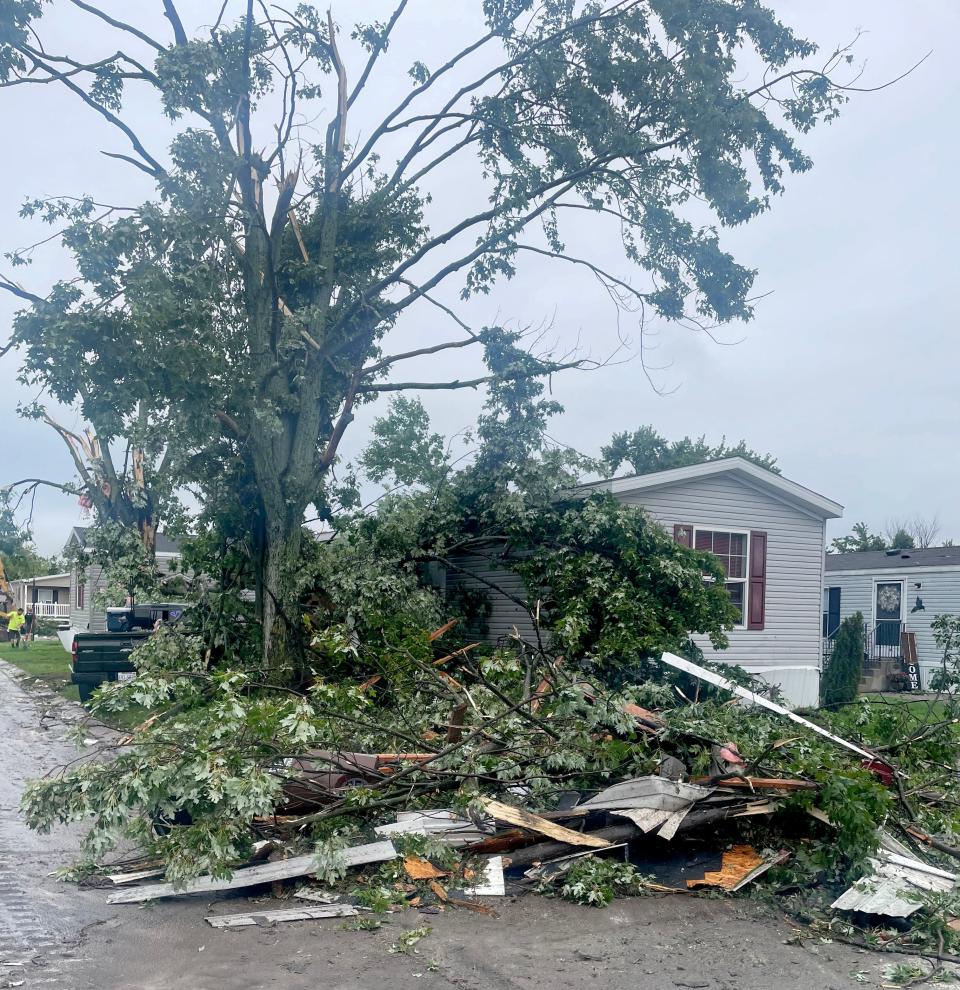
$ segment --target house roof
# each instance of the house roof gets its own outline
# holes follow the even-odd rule
[[[162,532],[158,531],[156,535],[156,552],[162,554],[180,554],[180,546],[178,541],[168,537]],[[84,546],[86,541],[86,535],[91,527],[75,526],[72,529],[68,544],[75,540],[80,547]]]
[[[700,464],[641,475],[602,480],[588,484],[582,487],[606,489],[614,494],[640,492],[694,480],[718,476],[733,477],[751,487],[762,489],[780,499],[818,517],[826,519],[842,517],[842,505],[781,476],[742,458],[735,457],[711,461]]]
[[[62,578],[62,586],[69,586],[71,573],[67,573],[32,576],[27,578],[11,579],[10,584],[16,584],[31,585],[35,583],[59,581]]]
[[[894,570],[901,571],[906,569],[951,566],[960,566],[960,547],[933,547],[924,549],[910,549],[891,551],[864,551],[844,553],[827,553],[826,558],[826,572],[855,570]]]

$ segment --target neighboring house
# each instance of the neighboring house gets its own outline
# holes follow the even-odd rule
[[[645,475],[606,480],[583,486],[588,490],[608,490],[624,503],[641,506],[680,543],[717,554],[728,574],[727,588],[740,613],[740,623],[729,634],[729,647],[723,652],[714,651],[705,636],[696,639],[708,658],[739,665],[779,686],[793,707],[815,706],[819,700],[819,675],[822,665],[821,616],[826,520],[841,517],[843,506],[739,457]],[[531,635],[529,615],[520,603],[527,595],[521,580],[479,557],[459,559],[461,570],[447,573],[445,587],[488,592],[492,583],[504,590],[491,593],[487,637],[494,640],[508,636],[515,627],[525,636]]]
[[[941,665],[942,655],[934,641],[931,624],[938,614],[960,614],[960,547],[855,552],[827,555],[822,606],[822,629],[825,653],[829,653],[833,636],[841,621],[857,612],[863,613],[866,627],[866,669],[871,675],[867,684],[872,690],[887,687],[881,681],[893,670],[899,670],[914,660],[914,649],[922,687],[926,687],[932,670]]]
[[[75,563],[71,569],[69,585],[69,599],[70,605],[69,628],[79,632],[103,632],[106,628],[106,614],[103,607],[97,605],[96,596],[106,585],[102,567],[94,563],[80,570]],[[172,561],[180,557],[179,544],[159,531],[156,536],[156,560],[160,572],[168,572]],[[82,549],[85,544],[87,527],[73,527],[65,548],[66,553],[75,548]]]
[[[39,617],[52,620],[59,625],[67,626],[70,618],[70,574],[64,573],[13,580],[10,584],[14,595],[13,608],[20,608]]]

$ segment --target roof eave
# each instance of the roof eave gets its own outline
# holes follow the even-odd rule
[[[693,480],[727,474],[740,477],[768,490],[772,493],[806,511],[825,519],[841,518],[843,513],[842,505],[783,477],[758,466],[742,458],[728,458],[649,474],[610,479],[589,483],[581,487],[606,489],[613,494],[625,494],[644,491]]]

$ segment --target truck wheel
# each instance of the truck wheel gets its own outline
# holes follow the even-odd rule
[[[81,703],[86,704],[92,699],[92,694],[99,686],[99,684],[81,683],[77,685]]]

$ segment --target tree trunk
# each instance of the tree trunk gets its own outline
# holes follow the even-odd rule
[[[300,567],[302,543],[301,524],[297,521],[287,525],[266,525],[265,530],[265,544],[262,555],[262,590],[259,608],[263,639],[262,660],[264,669],[280,675],[297,667],[303,649],[302,624],[299,612],[299,593],[298,572]]]

